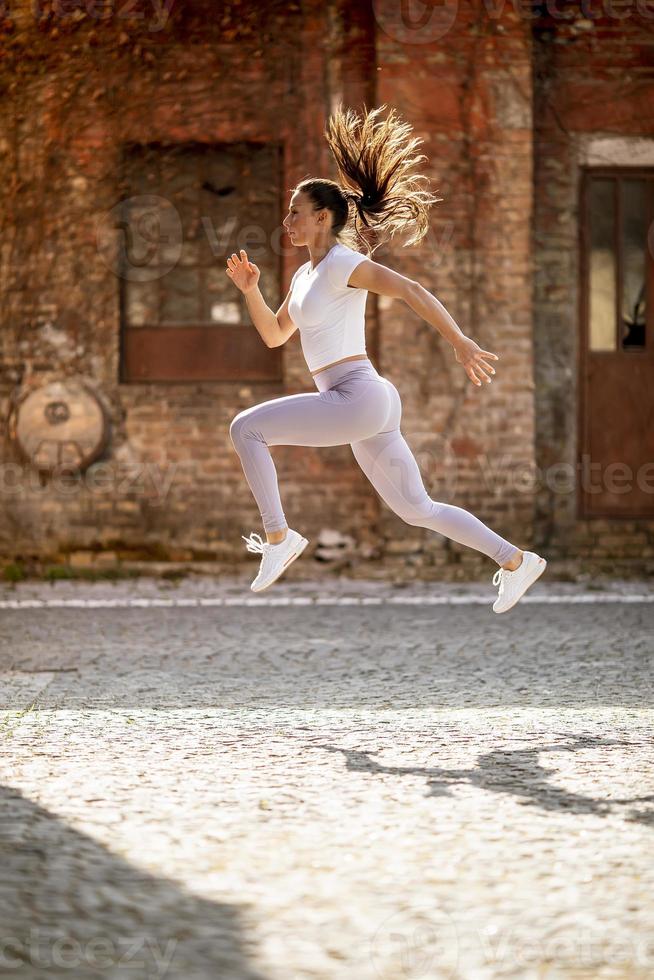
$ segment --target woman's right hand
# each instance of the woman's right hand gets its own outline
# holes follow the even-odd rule
[[[240,249],[240,257],[234,252],[227,260],[227,266],[226,273],[236,285],[244,294],[256,288],[260,275],[260,271],[254,263],[250,262],[244,249]]]
[[[499,359],[498,355],[493,352],[484,350],[473,340],[466,336],[461,336],[453,345],[455,352],[455,359],[462,364],[469,377],[478,387],[482,382],[478,379],[477,374],[489,384],[492,380],[486,372],[496,375],[495,369],[485,362],[487,358]]]

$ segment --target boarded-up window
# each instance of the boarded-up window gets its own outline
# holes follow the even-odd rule
[[[121,381],[281,380],[281,349],[268,349],[250,319],[244,296],[225,273],[227,256],[243,247],[261,270],[259,286],[271,310],[280,306],[281,256],[280,252],[282,160],[279,145],[247,143],[234,144],[132,145],[125,146],[123,195],[114,224],[119,235],[117,263],[121,306]]]

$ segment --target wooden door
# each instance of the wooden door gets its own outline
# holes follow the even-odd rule
[[[654,517],[654,168],[585,168],[581,183],[581,282],[580,379],[578,485],[579,517]]]

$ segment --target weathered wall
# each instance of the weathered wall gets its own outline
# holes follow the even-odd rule
[[[376,366],[398,386],[405,406],[402,427],[433,498],[463,506],[523,547],[539,546],[545,554],[611,558],[652,553],[652,522],[577,522],[573,499],[534,488],[535,467],[575,458],[577,133],[643,134],[651,114],[651,68],[641,68],[629,84],[624,69],[643,60],[637,48],[650,31],[635,16],[615,33],[593,34],[556,24],[557,38],[575,37],[574,43],[547,40],[514,6],[454,0],[411,22],[396,0],[256,4],[174,4],[168,22],[122,17],[118,6],[105,20],[21,2],[4,21],[2,43],[6,66],[0,74],[0,170],[3,190],[0,267],[4,293],[0,337],[0,405],[7,424],[17,394],[53,379],[86,378],[98,392],[111,422],[103,493],[87,479],[65,488],[25,467],[6,424],[2,444],[1,555],[25,556],[104,548],[120,554],[244,558],[240,534],[260,527],[259,516],[228,436],[229,422],[240,409],[279,395],[314,390],[296,335],[283,349],[283,382],[120,383],[120,316],[116,276],[99,255],[96,225],[120,198],[119,151],[123,142],[283,140],[286,197],[280,201],[280,224],[294,183],[308,174],[336,176],[321,130],[338,100],[358,108],[386,103],[411,122],[429,160],[424,171],[444,201],[435,206],[429,238],[418,248],[384,247],[375,257],[425,284],[478,344],[501,355],[493,385],[475,388],[438,333],[399,302],[369,297],[368,350]],[[456,564],[487,571],[488,559],[439,535],[405,525],[380,502],[345,446],[324,449],[276,447],[274,453],[288,521],[314,540],[326,526],[351,535],[360,547],[379,546],[390,570]],[[287,248],[281,262],[281,295],[304,255]]]
[[[463,330],[484,348],[500,355],[493,383],[479,388],[471,384],[448,341],[399,302],[381,302],[380,336],[381,368],[397,385],[404,395],[404,432],[422,467],[431,496],[468,509],[522,547],[530,547],[533,495],[523,492],[524,474],[533,466],[534,446],[530,242],[532,195],[531,28],[506,5],[501,21],[489,17],[482,3],[445,4],[429,19],[408,24],[401,19],[399,3],[377,2],[378,101],[392,104],[414,123],[430,162],[428,172],[444,201],[435,208],[431,233],[425,244],[415,250],[388,249],[389,262],[420,281],[438,297]],[[397,518],[385,516],[384,521],[405,551],[421,545],[435,556],[445,553],[476,566],[478,554],[428,531],[414,528],[404,534]]]
[[[217,5],[208,5],[206,18],[175,10],[171,30],[150,33],[145,24],[55,17],[38,26],[26,6],[8,45],[16,60],[14,81],[7,79],[2,122],[3,186],[11,189],[3,249],[3,271],[10,301],[4,308],[2,362],[3,414],[7,419],[13,394],[55,378],[90,378],[106,406],[111,422],[111,441],[102,461],[109,464],[108,493],[90,489],[90,481],[39,481],[5,432],[3,460],[14,465],[6,484],[21,491],[4,493],[0,545],[6,554],[42,553],[101,546],[174,555],[222,556],[244,551],[239,532],[261,523],[228,434],[229,422],[238,411],[259,401],[313,387],[296,335],[284,350],[284,383],[119,383],[119,313],[117,279],[98,254],[95,225],[119,198],[118,165],[121,142],[281,140],[284,145],[284,182],[288,190],[279,204],[281,225],[293,183],[308,173],[334,175],[321,128],[335,98],[371,104],[370,87],[373,32],[365,9],[341,10],[337,4],[268,4],[220,17]],[[275,454],[289,517],[312,537],[326,522],[357,533],[372,518],[376,505],[346,446],[323,451],[279,447]],[[294,269],[304,258],[285,243],[282,298]],[[371,302],[371,353],[374,349],[374,306]],[[225,254],[240,246],[236,234]]]
[[[579,555],[617,569],[621,560],[651,562],[654,557],[654,521],[649,519],[578,518],[576,480],[566,477],[578,466],[578,441],[580,366],[580,212],[580,167],[584,165],[628,165],[638,163],[654,167],[654,141],[651,137],[654,114],[654,68],[650,56],[654,22],[654,11],[649,4],[604,5],[590,5],[591,20],[570,5],[561,9],[561,16],[542,24],[534,39],[535,112],[534,223],[534,307],[536,440],[539,481],[535,494],[537,542],[553,557]]]

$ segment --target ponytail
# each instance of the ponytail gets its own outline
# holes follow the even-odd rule
[[[369,254],[398,233],[410,233],[405,246],[419,243],[427,234],[429,227],[429,208],[441,199],[428,191],[429,181],[427,177],[409,172],[415,165],[428,159],[424,154],[412,155],[423,141],[416,137],[409,139],[413,127],[397,119],[394,108],[383,122],[377,119],[385,104],[366,113],[362,120],[350,109],[344,111],[341,104],[328,120],[325,136],[334,158],[343,186],[325,179],[307,179],[296,188],[309,194],[317,208],[327,207],[334,212],[333,233],[359,251],[362,242]],[[350,224],[350,204],[353,219]]]

